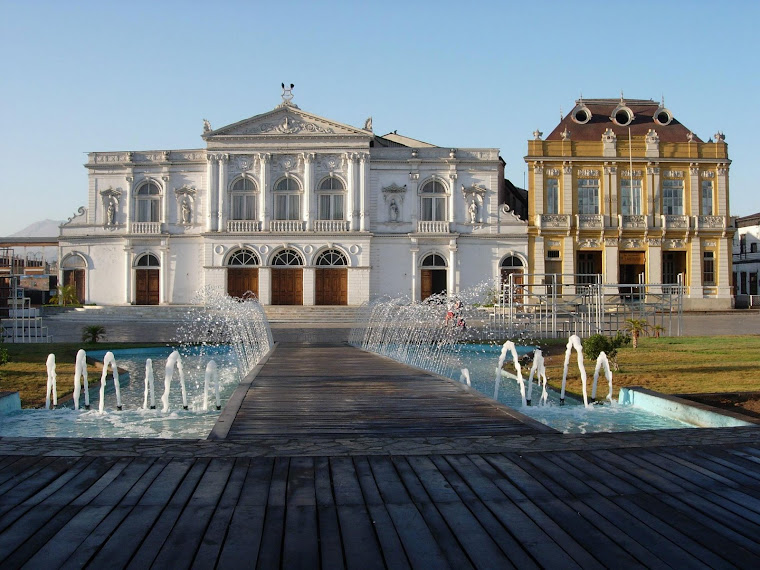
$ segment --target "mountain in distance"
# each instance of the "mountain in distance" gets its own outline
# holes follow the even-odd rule
[[[59,225],[65,222],[64,221],[45,219],[47,220],[38,221],[33,223],[21,230],[8,237],[59,237]]]

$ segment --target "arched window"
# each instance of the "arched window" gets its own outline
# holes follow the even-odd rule
[[[428,221],[446,221],[446,189],[442,183],[436,180],[430,180],[423,185],[420,190],[421,202],[421,220]]]
[[[320,185],[318,191],[318,219],[323,220],[344,220],[344,199],[345,187],[340,179],[333,177],[328,177]]]
[[[253,181],[247,178],[240,178],[231,186],[231,199],[230,203],[231,211],[230,219],[235,220],[252,220],[256,219],[257,206],[256,195],[256,187]]]
[[[275,208],[274,217],[277,220],[300,220],[300,185],[296,179],[287,177],[289,178],[283,178],[276,183],[273,190],[275,194],[274,199],[275,200],[274,207]]]
[[[446,268],[446,261],[441,255],[433,253],[435,254],[430,254],[423,259],[421,266],[424,268]]]
[[[300,255],[295,251],[291,249],[285,249],[278,252],[273,258],[271,264],[273,266],[302,266],[303,262]]]
[[[522,260],[518,257],[514,256],[508,256],[503,259],[501,263],[501,268],[506,269],[518,269],[522,272],[523,266]]]
[[[63,260],[61,264],[61,268],[65,270],[72,269],[86,269],[87,265],[85,259],[81,256],[77,254],[71,254],[66,256]]]
[[[160,263],[158,258],[156,255],[148,253],[141,256],[136,260],[135,266],[141,268],[160,268]]]
[[[347,266],[347,260],[344,254],[338,250],[330,249],[323,252],[317,257],[316,264],[318,266]]]
[[[227,264],[229,266],[257,266],[261,264],[256,253],[248,249],[240,249],[233,253],[229,258]]]
[[[136,196],[136,221],[141,222],[159,222],[160,194],[160,188],[153,182],[144,183],[137,191]]]

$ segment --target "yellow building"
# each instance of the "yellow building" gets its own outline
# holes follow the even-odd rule
[[[731,248],[734,229],[730,227],[728,174],[730,162],[723,133],[705,142],[689,130],[662,104],[649,100],[581,99],[543,141],[539,130],[528,144],[529,196],[529,251],[531,283],[546,283],[546,274],[562,274],[562,285],[589,282],[600,273],[604,284],[684,284],[684,309],[722,309],[731,307]]]

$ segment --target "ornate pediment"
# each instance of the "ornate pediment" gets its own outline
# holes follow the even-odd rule
[[[281,137],[294,136],[298,137],[307,136],[338,136],[343,135],[369,137],[373,136],[369,132],[313,115],[300,110],[291,105],[286,105],[277,108],[271,112],[260,115],[214,130],[206,132],[202,135],[204,139],[209,140],[239,137],[276,136]]]

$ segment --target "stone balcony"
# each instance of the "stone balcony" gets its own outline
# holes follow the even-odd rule
[[[133,222],[131,225],[131,233],[141,235],[157,235],[161,234],[161,222]]]
[[[552,229],[561,230],[570,230],[571,217],[567,214],[537,214],[535,223],[538,228],[552,230]]]
[[[698,230],[710,230],[721,231],[726,229],[727,225],[727,218],[724,216],[711,216],[694,216],[694,228]]]
[[[254,220],[228,220],[227,225],[227,232],[232,233],[256,233],[261,231],[262,225],[260,221]]]
[[[313,225],[314,232],[329,232],[333,233],[338,232],[348,232],[350,229],[350,223],[346,220],[314,220]]]
[[[649,217],[645,215],[618,215],[618,227],[622,229],[643,230],[648,228],[650,224],[649,221]]]
[[[448,221],[417,221],[417,233],[438,234],[446,234],[450,232],[450,225]]]
[[[688,230],[690,226],[689,220],[689,216],[683,215],[661,215],[661,225],[664,230]]]
[[[305,222],[301,220],[270,220],[270,232],[301,232],[305,231]]]
[[[600,230],[604,228],[603,216],[598,214],[576,214],[576,227],[579,229],[598,229]]]

